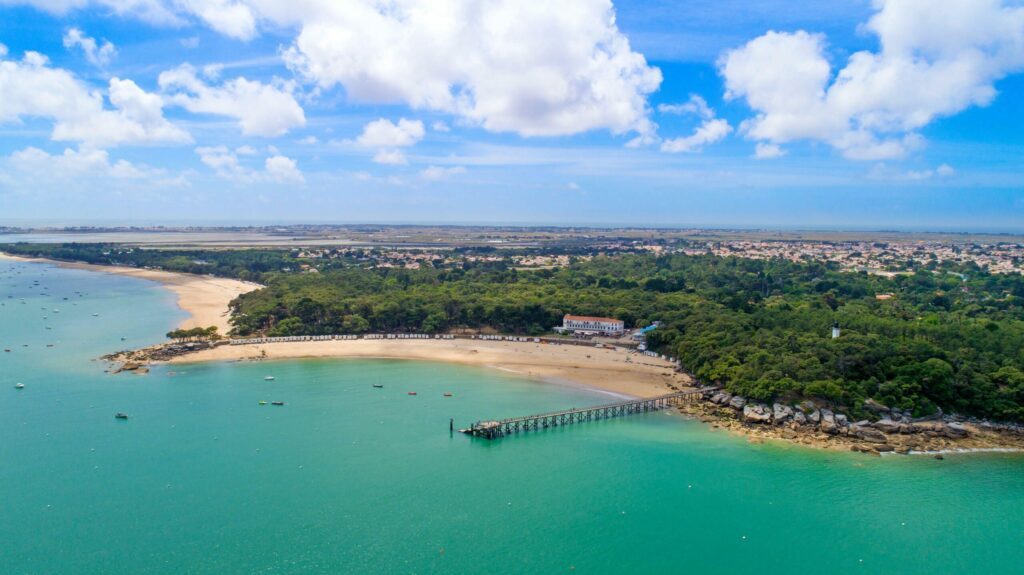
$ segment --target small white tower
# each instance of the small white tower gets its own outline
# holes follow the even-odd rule
[[[832,333],[832,339],[836,339],[840,337],[840,327],[838,323],[839,322],[833,323],[831,335]]]

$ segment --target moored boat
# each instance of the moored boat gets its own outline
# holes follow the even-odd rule
[[[26,386],[23,383],[19,382],[15,384],[15,388],[18,389],[22,389]]]
[[[285,402],[281,401],[274,401],[273,400],[272,405],[278,406],[282,406],[285,405]]]
[[[269,376],[265,376],[264,379],[266,381],[271,381],[275,380],[275,377],[273,376],[267,375]]]
[[[122,412],[117,412],[119,413],[115,414],[115,418],[118,419],[126,420],[128,419],[128,415],[127,414]]]

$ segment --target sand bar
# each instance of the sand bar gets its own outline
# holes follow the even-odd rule
[[[101,265],[14,256],[0,253],[0,258],[29,262],[48,263],[65,268],[86,270],[128,276],[157,282],[172,291],[177,297],[177,305],[191,316],[178,325],[183,328],[217,326],[220,333],[225,334],[230,330],[228,304],[239,295],[259,289],[260,285],[254,283],[215,277],[137,268]]]
[[[176,358],[170,363],[188,363],[200,361],[216,361],[309,358],[369,358],[423,360],[496,368],[538,380],[581,385],[632,397],[644,397],[658,395],[674,391],[670,386],[686,388],[691,382],[686,375],[675,371],[670,362],[620,349],[611,350],[585,346],[461,339],[451,340],[345,340],[302,342],[280,342],[252,345],[226,345]]]

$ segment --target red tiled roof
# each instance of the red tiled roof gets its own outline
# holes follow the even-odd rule
[[[581,321],[598,322],[621,323],[621,321],[613,318],[587,316],[565,315],[563,320]]]

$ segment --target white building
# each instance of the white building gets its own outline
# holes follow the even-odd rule
[[[568,332],[580,332],[611,335],[617,335],[624,332],[624,322],[613,318],[594,317],[586,316],[565,315],[563,319],[563,324],[559,331]]]

